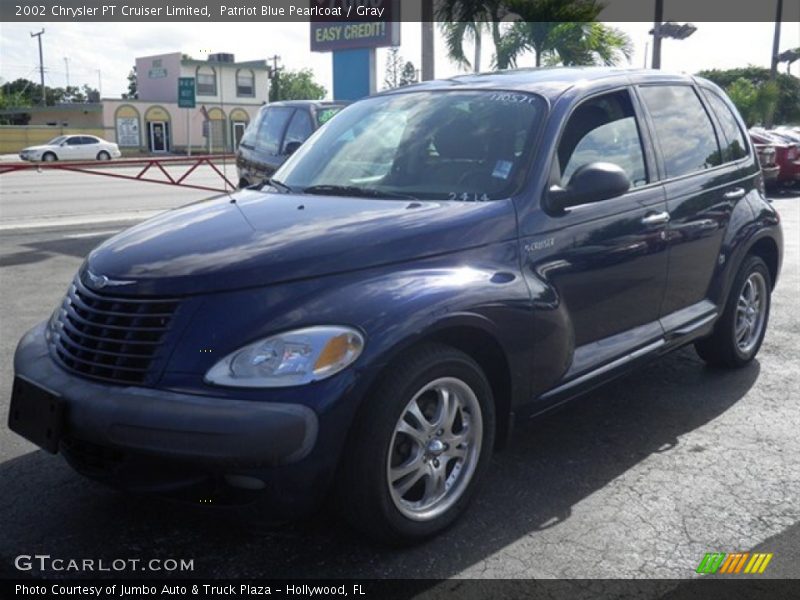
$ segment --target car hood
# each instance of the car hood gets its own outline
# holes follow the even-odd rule
[[[53,146],[45,145],[35,145],[37,146],[32,146],[24,148],[21,152],[27,152],[40,151],[53,148]]]
[[[344,272],[441,254],[513,238],[516,233],[515,212],[511,200],[481,203],[393,200],[285,194],[244,190],[232,197],[224,196],[167,212],[112,237],[91,252],[84,266],[94,275],[111,279],[107,292],[120,294],[177,295],[236,289]]]

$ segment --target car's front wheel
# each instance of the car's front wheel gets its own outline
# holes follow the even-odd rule
[[[341,465],[337,483],[340,507],[351,524],[373,538],[390,543],[412,542],[433,535],[450,525],[466,507],[474,492],[492,452],[495,425],[494,404],[490,385],[479,365],[466,354],[448,346],[432,344],[420,347],[398,360],[390,367],[384,380],[373,390],[355,424]]]
[[[57,160],[57,156],[52,152],[47,152],[42,156],[42,160],[45,162],[53,162]]]
[[[745,259],[733,284],[723,313],[710,336],[695,343],[695,348],[702,359],[711,365],[730,368],[742,367],[751,361],[756,355],[763,341],[769,317],[771,298],[772,282],[769,270],[765,262],[758,256],[750,255]]]

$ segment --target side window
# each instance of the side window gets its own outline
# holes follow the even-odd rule
[[[77,145],[81,145],[83,142],[81,137],[79,136],[74,136],[67,139],[67,145],[73,146]]]
[[[240,142],[239,145],[248,148],[253,149],[255,145],[260,127],[263,120],[268,109],[261,109],[254,119],[247,126]]]
[[[99,141],[95,138],[87,136],[83,136],[82,139],[82,144],[88,145],[91,144],[95,144]]]
[[[282,153],[286,153],[286,148],[290,142],[295,142],[303,143],[313,132],[313,126],[308,111],[301,109],[297,109],[289,124],[285,137]]]
[[[703,93],[711,107],[717,118],[721,128],[725,139],[719,141],[724,144],[722,152],[724,162],[733,161],[745,157],[748,152],[748,146],[743,133],[736,118],[727,104],[714,92],[704,89]]]
[[[280,147],[282,137],[287,121],[293,112],[293,108],[283,107],[276,107],[267,109],[261,121],[255,143],[257,149],[268,154],[277,155]]]
[[[561,175],[561,185],[566,186],[574,172],[581,166],[598,161],[615,163],[625,171],[634,187],[646,184],[648,180],[642,143],[629,93],[625,90],[592,98],[581,104],[571,115],[560,140],[558,150],[558,157]]]
[[[712,123],[694,89],[687,85],[655,85],[641,87],[640,91],[644,102],[653,119],[654,128],[660,149],[662,153],[667,177],[671,178],[704,170],[721,164],[720,151]]]
[[[321,109],[317,111],[317,121],[320,126],[325,124],[328,121],[336,114],[344,108],[344,106],[332,106]]]

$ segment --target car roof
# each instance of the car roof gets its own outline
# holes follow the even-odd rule
[[[647,69],[628,69],[612,67],[545,67],[506,70],[474,74],[459,75],[448,79],[434,80],[391,90],[385,93],[394,93],[413,90],[492,89],[538,93],[550,99],[556,98],[569,88],[589,84],[669,82],[681,81],[689,83],[698,79],[690,75]]]
[[[318,108],[336,106],[343,106],[348,103],[345,101],[330,101],[308,100],[286,100],[284,101],[277,101],[264,105],[264,108],[269,107],[314,107]]]

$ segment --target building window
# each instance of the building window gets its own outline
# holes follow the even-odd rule
[[[241,69],[236,72],[236,79],[237,97],[255,97],[255,77],[253,71],[248,69]]]
[[[203,66],[197,68],[196,79],[197,96],[217,96],[217,89],[216,72],[213,67]]]

